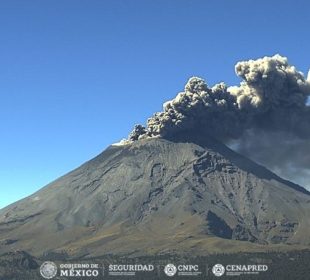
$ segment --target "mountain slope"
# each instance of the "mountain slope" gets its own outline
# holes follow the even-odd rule
[[[169,140],[155,138],[138,141],[125,146],[111,146],[94,159],[48,185],[32,195],[5,208],[0,211],[0,253],[16,249],[28,251],[38,255],[51,251],[65,252],[70,255],[101,255],[105,253],[152,253],[194,251],[199,254],[213,251],[260,250],[268,248],[289,248],[291,243],[296,247],[306,247],[310,245],[310,237],[308,231],[310,224],[310,195],[306,190],[280,178],[263,167],[237,154],[222,144],[210,138],[192,137],[189,139],[182,138]]]

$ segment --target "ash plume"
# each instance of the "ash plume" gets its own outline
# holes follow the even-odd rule
[[[274,132],[259,130],[247,130],[240,139],[231,141],[227,144],[233,149],[270,169],[283,178],[291,180],[301,185],[310,189],[310,152],[310,140],[306,138],[301,138],[283,131],[272,131]]]
[[[213,137],[228,144],[234,143],[232,146],[242,153],[264,164],[273,170],[282,170],[277,173],[295,170],[309,174],[310,158],[303,156],[308,153],[310,146],[310,107],[307,103],[310,93],[310,71],[307,77],[293,66],[289,64],[287,58],[277,54],[271,57],[264,57],[258,59],[238,62],[235,67],[235,72],[242,80],[238,86],[228,86],[224,83],[217,84],[212,87],[208,86],[204,79],[197,77],[190,78],[186,84],[184,90],[173,99],[164,103],[162,112],[158,112],[148,119],[146,127],[138,124],[129,136],[129,141],[134,141],[145,138],[152,137],[172,138],[175,133],[190,133],[190,131],[203,131]],[[297,150],[294,154],[293,149]]]

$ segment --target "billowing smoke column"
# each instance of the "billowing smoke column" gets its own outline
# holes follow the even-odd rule
[[[310,113],[306,98],[310,95],[310,83],[301,72],[297,71],[295,67],[288,64],[287,58],[276,55],[272,57],[266,57],[256,60],[238,62],[235,68],[236,74],[243,79],[239,86],[228,87],[223,83],[217,84],[210,89],[203,79],[196,77],[190,78],[185,87],[184,92],[179,93],[173,100],[164,103],[162,112],[155,113],[147,122],[147,128],[138,124],[128,138],[133,141],[148,137],[169,137],[173,134],[198,128],[221,140],[237,139],[241,138],[247,129],[258,129],[275,131],[286,131],[300,137],[310,137]]]
[[[307,78],[293,66],[289,65],[287,58],[277,55],[271,57],[266,57],[255,60],[243,61],[236,64],[235,71],[242,80],[239,86],[228,87],[223,82],[210,88],[203,79],[196,77],[190,78],[185,87],[184,92],[180,92],[173,100],[164,103],[162,112],[155,113],[147,122],[147,126],[137,125],[129,136],[129,141],[135,141],[141,139],[152,137],[172,138],[175,133],[190,133],[195,130],[202,131],[224,142],[240,152],[265,165],[284,177],[303,183],[309,183],[310,173],[310,106],[306,103],[310,93],[310,70]]]

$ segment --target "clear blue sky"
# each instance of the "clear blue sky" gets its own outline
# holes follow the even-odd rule
[[[0,146],[0,208],[34,192],[46,184],[95,156],[110,144],[126,136],[136,122],[143,123],[152,113],[161,109],[161,104],[182,89],[188,77],[195,75],[204,77],[210,85],[223,80],[231,85],[239,82],[233,71],[235,63],[240,60],[279,53],[288,57],[290,62],[306,73],[310,65],[310,0],[259,1],[239,0],[77,0],[9,0],[0,2]]]

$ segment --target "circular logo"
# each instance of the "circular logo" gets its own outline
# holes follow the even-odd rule
[[[42,277],[46,279],[50,279],[56,276],[57,272],[57,267],[55,263],[54,262],[46,261],[40,267],[40,273]]]
[[[224,266],[220,264],[217,264],[213,266],[212,271],[215,276],[221,276],[225,273],[225,269]]]
[[[164,269],[165,274],[168,276],[174,276],[176,274],[177,270],[176,266],[172,264],[167,264]]]

